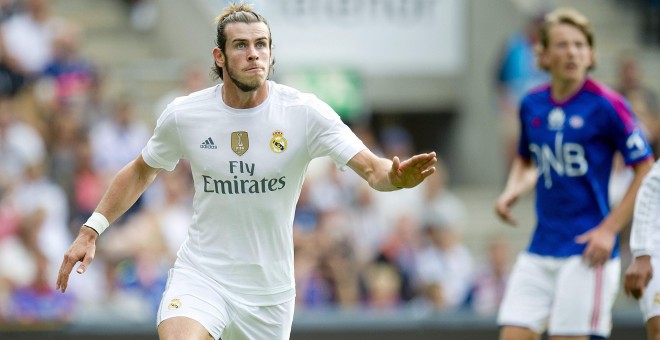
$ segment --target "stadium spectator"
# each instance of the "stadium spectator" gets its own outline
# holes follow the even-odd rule
[[[620,92],[630,103],[632,110],[636,115],[648,141],[654,151],[655,157],[659,156],[660,146],[660,104],[658,96],[655,91],[646,85],[643,78],[644,72],[641,62],[637,56],[631,51],[620,56],[618,62],[618,81],[616,85],[616,90]]]
[[[515,31],[508,37],[501,50],[496,66],[495,86],[498,112],[500,116],[499,127],[504,147],[505,165],[509,165],[515,156],[519,124],[517,118],[520,101],[527,92],[536,87],[541,85],[549,80],[548,75],[538,67],[535,49],[538,43],[538,33],[546,12],[542,10],[527,19],[523,29]]]
[[[198,64],[188,64],[181,72],[179,83],[176,87],[170,90],[157,99],[154,112],[156,120],[160,116],[170,102],[171,102],[178,97],[188,95],[192,93],[203,89],[211,85],[208,70],[207,68]]]
[[[155,0],[125,0],[124,2],[128,5],[129,15],[129,21],[132,28],[142,32],[148,31],[154,27],[157,23],[159,12]]]
[[[381,262],[377,261],[372,263],[365,268],[363,272],[366,292],[365,305],[369,310],[381,313],[386,313],[398,310],[404,302],[401,295],[402,286],[401,277],[398,268],[389,262]]]
[[[93,166],[91,145],[87,136],[83,136],[78,139],[75,149],[73,180],[73,194],[72,201],[73,201],[71,221],[70,226],[78,226],[84,223],[85,218],[91,214],[100,201],[106,186],[101,175]]]
[[[74,205],[74,189],[76,161],[76,149],[82,138],[85,138],[86,132],[81,124],[79,116],[67,110],[57,110],[53,115],[51,124],[49,124],[50,132],[48,147],[49,160],[48,163],[48,176],[59,186],[63,189],[67,197],[68,205],[71,211]]]
[[[46,64],[39,81],[40,85],[39,89],[43,92],[50,92],[51,98],[40,98],[52,109],[60,109],[64,107],[77,112],[82,110],[82,106],[87,102],[96,72],[96,68],[91,61],[81,55],[80,49],[83,32],[80,27],[73,23],[68,22],[58,25],[53,37],[53,58]]]
[[[630,219],[637,189],[652,163],[652,153],[625,98],[587,75],[594,66],[593,35],[588,19],[573,9],[559,8],[547,15],[540,32],[539,63],[552,77],[550,84],[531,92],[522,101],[520,111],[521,126],[518,153],[513,162],[505,189],[495,203],[496,212],[505,223],[516,224],[510,210],[518,198],[535,187],[537,223],[529,247],[518,256],[498,316],[498,322],[501,326],[501,339],[534,339],[547,329],[550,339],[564,338],[570,335],[573,339],[587,339],[591,336],[608,337],[611,331],[611,310],[619,287],[620,265],[616,236]],[[635,175],[631,185],[618,206],[610,210],[607,195],[613,160],[616,151],[622,154],[627,165],[633,167]]]
[[[417,275],[417,254],[420,247],[421,239],[420,229],[422,229],[418,217],[410,214],[402,213],[397,219],[393,229],[387,233],[378,255],[374,262],[386,262],[394,266],[399,274],[401,283],[400,284],[401,289],[400,296],[403,301],[409,301],[413,299],[415,295],[414,279]]]
[[[363,183],[357,183],[353,188],[355,197],[351,204],[345,208],[349,220],[348,224],[347,237],[351,243],[354,250],[358,268],[363,269],[370,263],[377,258],[385,241],[389,236],[390,230],[384,216],[380,214],[374,193],[369,186]]]
[[[92,163],[97,174],[101,176],[105,187],[109,186],[114,174],[132,159],[141,149],[149,138],[149,131],[146,125],[136,118],[133,104],[129,101],[123,99],[116,102],[112,112],[112,116],[102,120],[93,125],[89,131],[88,136],[92,150]],[[145,198],[140,197],[135,204],[128,211],[125,217],[129,216],[142,208]]]
[[[62,296],[56,293],[51,284],[61,258],[60,252],[64,251],[72,239],[67,227],[68,219],[68,209],[66,197],[62,189],[47,178],[45,172],[46,168],[44,160],[36,160],[28,164],[20,178],[9,194],[8,201],[18,224],[14,240],[2,245],[9,248],[3,250],[0,261],[13,261],[8,266],[12,273],[7,277],[13,282],[7,301],[6,318],[13,322],[31,323],[50,322],[64,322],[72,316],[73,310],[74,295]],[[75,296],[86,302],[87,294],[99,293],[99,289],[89,289],[76,284],[77,291]]]
[[[488,241],[487,250],[485,257],[480,263],[476,269],[470,295],[470,307],[477,313],[481,315],[496,315],[503,297],[510,273],[511,267],[510,241],[504,237],[500,236],[494,236]]]
[[[119,100],[113,110],[112,116],[100,121],[92,126],[89,135],[93,156],[93,164],[96,170],[103,175],[107,183],[116,172],[133,159],[134,155],[138,153],[149,138],[149,131],[145,124],[135,118],[134,105],[127,100]]]
[[[90,130],[94,126],[102,121],[107,119],[112,116],[116,105],[108,94],[106,75],[102,70],[98,69],[94,73],[84,102],[81,106],[81,110],[84,114],[82,120],[86,130]]]
[[[449,175],[448,170],[443,160],[439,159],[436,166],[437,172],[437,176],[430,177],[426,184],[424,216],[428,219],[438,221],[442,221],[443,225],[459,232],[464,228],[467,218],[467,210],[465,202],[454,193],[449,187]]]
[[[326,308],[334,304],[333,297],[333,288],[323,275],[319,252],[314,243],[307,239],[303,241],[295,241],[294,258],[294,270],[296,286],[296,306],[299,310],[319,308]]]
[[[427,183],[422,184],[410,190],[395,193],[387,192],[374,192],[375,201],[381,215],[387,223],[386,230],[386,235],[396,233],[397,224],[403,219],[412,218],[418,219],[423,215],[425,204],[424,197]],[[408,157],[414,154],[415,148],[413,137],[407,129],[397,125],[393,125],[385,128],[380,132],[379,140],[381,149],[385,158],[392,158],[395,154],[404,157]],[[419,232],[419,223],[415,223],[418,227],[415,232]]]
[[[415,255],[416,267],[416,284],[418,291],[428,294],[435,303],[435,307],[439,309],[459,309],[466,302],[474,274],[474,266],[472,256],[470,252],[462,241],[460,233],[454,226],[443,220],[441,216],[430,216],[425,223],[423,239],[428,242]]]
[[[0,100],[0,158],[3,160],[0,163],[0,190],[20,178],[29,165],[46,158],[46,146],[43,138],[35,128],[21,120],[22,113],[16,106],[15,100],[11,98],[3,97]]]
[[[14,15],[19,11],[19,3],[17,3],[21,0],[0,0],[0,24],[12,17]]]
[[[5,56],[5,60],[12,70],[23,75],[29,79],[35,80],[53,59],[53,40],[57,25],[62,24],[63,20],[51,16],[48,0],[23,0],[23,10],[4,21],[0,28]]]

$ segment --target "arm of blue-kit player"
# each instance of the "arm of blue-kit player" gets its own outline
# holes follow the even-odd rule
[[[517,222],[511,214],[511,208],[519,198],[531,190],[536,185],[538,178],[538,172],[531,159],[527,159],[517,156],[513,161],[505,188],[501,195],[497,199],[495,203],[495,209],[496,213],[502,221],[515,226]]]
[[[644,178],[651,168],[653,163],[652,158],[648,158],[632,166],[635,172],[634,177],[619,205],[613,209],[599,225],[576,238],[577,243],[587,244],[583,256],[588,263],[593,266],[605,263],[610,257],[615,244],[616,238],[621,229],[631,221],[636,196],[639,189]]]

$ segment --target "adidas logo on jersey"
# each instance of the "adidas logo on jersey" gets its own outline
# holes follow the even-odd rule
[[[201,143],[200,148],[205,149],[217,149],[217,147],[214,143],[211,137],[210,137],[205,140],[205,141]]]

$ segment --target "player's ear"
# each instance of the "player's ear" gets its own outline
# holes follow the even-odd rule
[[[225,59],[224,53],[217,47],[215,47],[212,52],[215,62],[215,64],[219,67],[224,67]]]
[[[592,49],[590,55],[590,61],[589,70],[591,70],[595,67],[596,59],[595,53]]]
[[[543,70],[549,70],[549,65],[548,54],[547,54],[545,49],[541,48],[540,48],[537,54],[537,59],[538,67]]]

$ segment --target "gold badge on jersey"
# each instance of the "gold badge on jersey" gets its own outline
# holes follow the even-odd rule
[[[245,131],[236,131],[231,133],[231,147],[233,152],[240,156],[241,156],[248,150],[249,146],[249,142],[248,133]]]
[[[659,305],[660,303],[660,293],[655,293],[654,295],[653,304],[655,305]]]
[[[179,309],[180,308],[182,304],[180,300],[178,299],[172,299],[169,304],[168,307],[169,310]]]
[[[272,133],[273,137],[270,141],[270,147],[273,152],[277,153],[281,153],[285,151],[287,147],[287,140],[283,137],[283,133],[281,131],[277,130]]]

